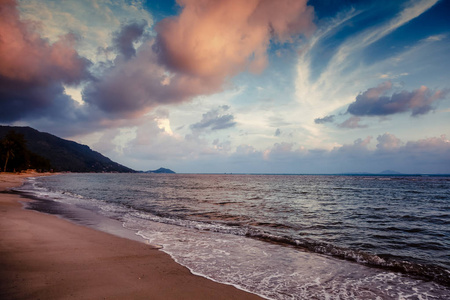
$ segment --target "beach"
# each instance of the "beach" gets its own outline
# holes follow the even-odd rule
[[[245,292],[229,285],[221,284],[193,274],[186,268],[176,263],[170,256],[147,244],[115,236],[69,222],[58,217],[24,209],[19,201],[29,201],[17,195],[3,192],[9,188],[20,185],[26,177],[36,176],[28,174],[0,174],[0,298],[5,299],[215,299],[262,299],[256,295]]]

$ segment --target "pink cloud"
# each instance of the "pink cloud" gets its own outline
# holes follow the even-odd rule
[[[433,137],[419,140],[415,141],[410,141],[405,145],[405,149],[409,151],[420,152],[429,152],[431,148],[435,153],[445,153],[448,155],[448,159],[450,159],[450,140],[444,134],[439,137]]]
[[[18,80],[27,82],[34,81],[48,82],[50,80],[60,80],[66,83],[77,83],[86,76],[86,68],[89,63],[87,60],[79,56],[74,47],[76,40],[74,36],[70,34],[63,36],[55,43],[51,45],[37,34],[35,30],[38,25],[34,23],[20,20],[16,1],[12,0],[2,0],[0,12],[0,76],[13,80]]]
[[[361,118],[353,116],[350,117],[350,118],[346,120],[342,123],[338,124],[338,127],[343,128],[348,128],[352,129],[357,128],[365,128],[368,126],[366,125],[360,124]]]
[[[369,99],[373,99],[375,101],[381,96],[387,92],[388,91],[392,89],[392,83],[389,81],[387,81],[380,84],[376,87],[372,88],[370,88],[362,94],[365,98]]]
[[[303,33],[309,33],[313,28],[313,8],[306,6],[306,0],[297,1],[285,0],[276,1],[258,0],[247,1],[201,0],[180,0],[179,4],[184,8],[179,16],[162,20],[156,27],[158,34],[156,40],[148,40],[135,50],[130,42],[139,39],[144,32],[143,24],[128,24],[115,34],[116,37],[127,37],[123,43],[115,45],[116,51],[123,54],[122,48],[126,47],[127,52],[133,55],[119,55],[109,68],[103,71],[97,80],[90,82],[83,92],[83,99],[88,103],[96,106],[107,113],[113,118],[135,118],[141,116],[157,106],[187,101],[198,95],[208,95],[219,91],[228,78],[246,69],[261,70],[266,66],[267,50],[271,40],[279,42],[291,42],[293,38]]]
[[[3,0],[0,5],[0,94],[2,102],[0,121],[35,120],[47,121],[61,115],[61,111],[74,117],[66,126],[79,127],[80,122],[95,127],[102,127],[107,123],[135,119],[142,116],[158,106],[188,101],[194,97],[219,92],[229,78],[244,70],[260,71],[267,65],[267,51],[271,42],[293,42],[302,34],[309,34],[313,29],[313,9],[306,5],[306,0],[282,0],[278,1],[260,0],[239,1],[211,0],[180,0],[179,3],[183,8],[179,16],[163,20],[156,26],[157,36],[154,40],[145,34],[147,23],[130,21],[113,34],[113,44],[107,49],[118,54],[114,60],[103,64],[98,64],[92,73],[87,72],[91,62],[79,55],[75,49],[77,38],[70,33],[51,44],[37,33],[38,24],[20,19],[16,0]],[[85,79],[82,94],[85,105],[81,106],[64,93],[64,85],[77,84]]]
[[[234,0],[177,0],[183,10],[180,16],[166,19],[160,22],[156,28],[158,35],[158,46],[163,62],[173,70],[202,78],[211,77],[218,77],[224,79],[246,69],[256,72],[260,71],[267,65],[267,48],[271,40],[282,42],[290,42],[292,37],[301,34],[309,34],[313,29],[313,8],[306,5],[307,0],[281,0],[277,1],[265,0],[250,0],[246,1]]]
[[[384,133],[384,134],[377,137],[377,139],[378,143],[376,147],[380,150],[394,150],[402,146],[403,142],[394,135],[389,133]]]

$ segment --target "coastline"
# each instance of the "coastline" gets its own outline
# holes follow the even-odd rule
[[[234,299],[263,299],[258,296],[238,289],[232,286],[219,283],[193,274],[186,268],[178,264],[167,254],[147,244],[115,236],[69,222],[58,217],[23,209],[20,201],[27,201],[18,195],[6,193],[0,193],[0,299],[28,299],[32,298],[53,299],[100,299]],[[0,173],[0,192],[12,187],[20,185],[26,177],[49,175],[51,174],[8,174]]]

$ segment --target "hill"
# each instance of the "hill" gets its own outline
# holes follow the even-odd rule
[[[92,150],[87,146],[68,140],[63,139],[48,133],[40,132],[30,127],[0,126],[0,139],[2,139],[12,130],[18,134],[22,134],[26,142],[26,146],[31,153],[43,158],[49,162],[51,167],[54,171],[87,172],[135,172],[134,170],[114,162],[108,158],[97,152]]]
[[[150,170],[143,173],[158,173],[171,174],[175,174],[175,172],[169,169],[164,168],[160,168],[156,170]]]

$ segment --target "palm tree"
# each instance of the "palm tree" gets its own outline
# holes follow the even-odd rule
[[[14,153],[13,149],[14,145],[14,142],[8,139],[4,139],[3,141],[3,145],[6,150],[6,158],[4,168],[4,172],[6,172],[7,164],[10,157],[13,158],[14,158]]]

